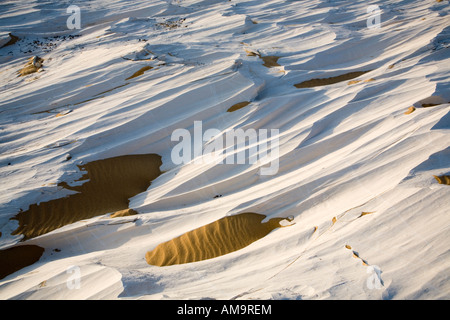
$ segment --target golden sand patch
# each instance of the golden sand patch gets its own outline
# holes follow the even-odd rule
[[[5,250],[0,250],[0,280],[7,276],[27,266],[31,265],[39,260],[43,253],[45,249],[38,246],[32,245],[24,245],[20,246],[16,246]]]
[[[358,252],[354,251],[352,251],[352,254],[353,258],[360,259],[362,263],[364,266],[368,266],[369,265],[367,261],[361,258]]]
[[[233,112],[245,107],[251,103],[247,101],[243,101],[245,102],[241,102],[234,105],[227,110],[227,112]]]
[[[263,60],[263,66],[268,67],[266,68],[278,67],[282,65],[278,64],[278,60],[282,57],[276,56],[263,56],[258,52],[253,51],[245,49],[247,56],[256,56]]]
[[[360,216],[358,217],[363,217],[363,216],[372,214],[375,212],[362,212]]]
[[[196,262],[217,257],[239,250],[264,237],[275,229],[281,227],[280,222],[287,219],[279,218],[274,218],[264,223],[265,216],[257,213],[243,213],[238,215],[228,216],[194,230],[188,232],[178,237],[164,243],[159,244],[154,250],[147,252],[145,258],[148,264],[162,267],[166,266]]]
[[[245,50],[247,54],[247,56],[256,56],[261,57],[261,55],[259,53],[245,49]]]
[[[145,66],[143,67],[139,70],[136,72],[131,76],[125,79],[128,80],[138,77],[142,75],[147,71],[151,69],[153,69],[153,67],[149,66]]]
[[[112,218],[123,217],[137,215],[138,213],[138,212],[132,209],[123,209],[125,210],[121,210],[114,213],[110,216]]]
[[[413,106],[409,107],[408,110],[403,114],[407,115],[412,113],[417,109]]]
[[[366,83],[375,81],[375,79],[373,78],[369,78],[371,79],[361,80],[352,80],[348,82],[348,86],[349,85],[357,84],[362,82]]]
[[[20,70],[19,71],[20,76],[23,76],[31,74],[36,72],[42,67],[43,63],[44,60],[41,58],[37,56],[33,56],[35,57],[30,58],[24,67]]]
[[[281,58],[278,56],[263,56],[265,57],[260,56],[260,57],[264,62],[263,66],[270,68],[275,67],[281,66],[277,61]]]
[[[85,219],[108,213],[127,209],[129,203],[128,199],[146,190],[154,179],[160,175],[161,156],[154,154],[146,155],[129,155],[94,161],[77,167],[81,170],[86,172],[78,181],[89,180],[80,186],[69,186],[65,181],[57,185],[78,193],[63,198],[32,205],[28,210],[19,212],[13,219],[19,221],[19,227],[11,234],[16,235],[23,234],[25,240],[44,234],[69,224]]]
[[[62,117],[72,112],[72,110],[68,109],[70,110],[65,110],[60,112],[55,115],[55,117]]]
[[[450,176],[446,175],[441,175],[443,176],[434,176],[434,177],[438,182],[440,184],[450,185]]]
[[[310,88],[318,86],[322,86],[329,85],[345,81],[351,80],[371,71],[373,70],[368,70],[370,71],[364,71],[352,72],[337,76],[333,77],[307,80],[294,85],[297,88]],[[356,83],[358,82],[354,82],[352,83]]]

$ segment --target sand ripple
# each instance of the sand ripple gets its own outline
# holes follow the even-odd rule
[[[167,266],[195,262],[214,258],[239,250],[264,237],[273,230],[280,227],[280,221],[286,220],[282,218],[274,218],[265,223],[260,223],[265,219],[264,215],[253,213],[243,213],[238,215],[228,216],[209,224],[188,232],[178,237],[157,246],[154,250],[147,252],[145,257],[148,264],[158,266]]]
[[[87,173],[81,177],[79,181],[89,180],[80,186],[73,187],[64,182],[58,185],[78,193],[59,199],[43,203],[30,205],[29,210],[21,212],[11,219],[19,220],[19,227],[12,233],[15,235],[20,234],[24,235],[24,240],[38,236],[75,222],[108,213],[127,209],[130,198],[146,190],[150,185],[151,181],[160,175],[161,157],[155,154],[147,155],[130,155],[94,161],[78,167]]]

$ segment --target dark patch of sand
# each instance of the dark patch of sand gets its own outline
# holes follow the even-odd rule
[[[161,157],[155,154],[129,155],[94,161],[80,166],[79,170],[87,172],[77,181],[88,181],[79,186],[69,186],[65,181],[57,185],[78,193],[63,198],[32,205],[28,210],[19,212],[13,219],[19,221],[19,227],[11,234],[24,236],[23,240],[36,237],[72,223],[104,214],[128,209],[129,198],[147,190],[153,180],[162,173],[159,168],[162,164]]]
[[[329,85],[345,81],[351,80],[371,71],[371,70],[367,71],[364,71],[352,72],[344,74],[337,76],[327,78],[313,79],[305,81],[302,82],[294,85],[297,88],[311,88],[313,87]]]
[[[243,101],[245,102],[241,102],[234,105],[227,110],[227,112],[233,112],[245,107],[251,103],[247,101]]]
[[[4,250],[0,250],[0,280],[11,274],[23,268],[33,264],[38,261],[44,252],[44,248],[38,246],[32,245],[20,245]]]

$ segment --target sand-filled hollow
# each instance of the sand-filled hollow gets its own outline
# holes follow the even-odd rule
[[[440,176],[434,176],[434,177],[437,181],[439,184],[450,185],[450,175],[442,175]]]
[[[129,216],[137,215],[138,213],[138,212],[132,209],[124,209],[126,210],[121,210],[116,212],[112,214],[111,214],[110,218],[126,217]]]
[[[19,75],[21,76],[25,76],[34,73],[38,71],[42,68],[43,64],[43,59],[37,56],[33,56],[35,57],[30,58],[24,67],[20,70],[19,71]]]
[[[3,250],[0,250],[0,280],[7,276],[13,273],[38,261],[44,252],[44,248],[38,246],[32,245],[25,245],[21,246],[18,246]]]
[[[408,110],[403,114],[407,115],[412,113],[417,109],[413,106],[409,107]]]
[[[12,235],[24,235],[24,240],[36,237],[72,223],[104,214],[128,209],[129,198],[147,190],[153,180],[161,174],[160,168],[162,164],[161,157],[155,154],[145,155],[127,155],[95,161],[79,166],[80,171],[87,171],[78,181],[88,181],[79,186],[69,186],[65,181],[57,185],[78,192],[66,197],[38,204],[34,204],[26,211],[22,211],[13,218],[19,222],[19,226]]]
[[[341,82],[350,80],[358,77],[371,71],[373,70],[368,70],[370,71],[362,71],[352,72],[337,76],[333,77],[308,80],[294,85],[297,88],[311,88],[313,87],[329,85]]]
[[[153,69],[153,67],[149,66],[145,66],[143,67],[139,70],[136,72],[131,76],[127,78],[126,79],[126,80],[130,80],[134,78],[138,77],[142,75],[147,71],[151,69]]]
[[[178,237],[164,243],[159,244],[154,250],[147,252],[145,257],[148,264],[161,267],[166,266],[196,262],[214,258],[239,250],[264,237],[275,229],[281,227],[280,222],[286,218],[274,218],[264,223],[262,223],[266,216],[255,213],[243,213],[238,215],[228,216],[194,230],[188,232]]]
[[[259,52],[255,52],[250,50],[245,49],[247,56],[257,56],[264,61],[263,66],[267,67],[268,68],[278,67],[282,66],[278,63],[278,60],[282,57],[276,56],[262,56]]]
[[[227,110],[227,112],[233,112],[243,108],[249,105],[251,103],[247,101],[243,101],[245,102],[241,102],[234,105]]]
[[[281,58],[277,56],[261,56],[259,57],[263,60],[264,64],[262,65],[268,68],[277,67],[281,66],[282,65],[278,64],[278,60]]]

